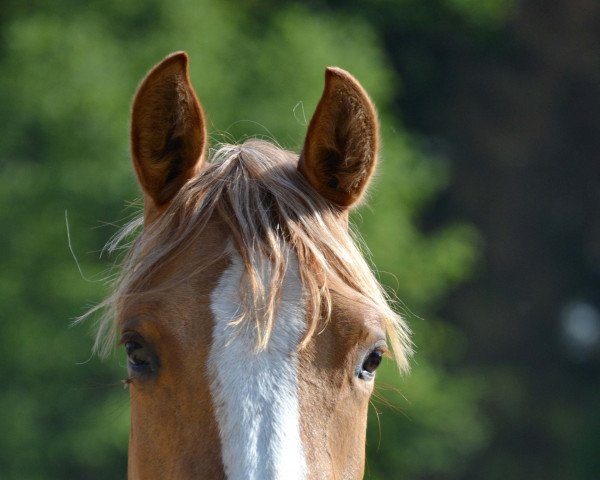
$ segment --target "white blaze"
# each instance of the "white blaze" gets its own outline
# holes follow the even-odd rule
[[[237,326],[231,324],[241,313],[240,282],[245,267],[238,253],[233,251],[230,265],[223,273],[211,297],[211,307],[214,319],[213,338],[208,364],[211,377],[211,391],[215,405],[221,443],[223,463],[228,480],[300,480],[305,478],[306,468],[300,433],[298,391],[298,368],[297,347],[305,329],[305,317],[302,290],[296,257],[291,254],[284,280],[281,300],[268,346],[264,351],[255,352],[256,339],[254,318],[246,318]],[[263,282],[269,283],[269,268],[263,268]]]

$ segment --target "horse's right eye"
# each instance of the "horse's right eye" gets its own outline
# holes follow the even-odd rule
[[[156,364],[155,357],[150,350],[141,343],[134,340],[129,340],[124,343],[128,359],[128,368],[137,373],[143,373],[155,371]]]

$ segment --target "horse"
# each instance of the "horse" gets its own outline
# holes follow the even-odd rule
[[[175,52],[154,66],[139,85],[132,107],[131,146],[133,165],[143,196],[143,213],[119,237],[127,238],[138,225],[141,231],[131,243],[111,293],[102,303],[95,349],[105,353],[117,344],[126,350],[131,413],[128,465],[129,479],[218,479],[243,480],[360,479],[364,472],[367,412],[377,368],[385,355],[393,356],[401,372],[408,369],[411,346],[409,330],[362,254],[349,225],[349,212],[361,202],[378,163],[379,125],[374,105],[358,81],[341,68],[327,67],[323,92],[309,126],[300,155],[263,140],[253,139],[208,150],[205,115],[190,80],[187,53]]]

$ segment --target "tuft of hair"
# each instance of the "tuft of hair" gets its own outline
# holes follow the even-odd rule
[[[267,347],[276,317],[277,309],[290,251],[297,256],[307,310],[307,328],[301,343],[301,348],[328,322],[332,310],[330,285],[341,282],[381,312],[396,363],[401,372],[408,371],[412,346],[409,329],[402,317],[393,309],[393,301],[378,281],[357,245],[356,235],[340,221],[339,209],[315,192],[297,169],[298,156],[265,141],[253,139],[238,145],[222,145],[214,152],[208,165],[182,187],[167,209],[138,235],[122,262],[120,275],[116,278],[112,292],[105,300],[80,317],[78,321],[100,312],[94,350],[100,356],[108,355],[115,344],[117,332],[116,319],[125,300],[133,296],[151,294],[152,290],[168,288],[175,282],[187,280],[188,276],[169,280],[168,284],[149,287],[148,281],[160,267],[180,253],[197,238],[215,214],[229,227],[234,245],[245,264],[245,278],[251,289],[242,298],[243,310],[234,322],[254,321],[257,334],[257,351]],[[137,218],[124,227],[107,246],[113,252],[126,239],[130,238],[143,223],[141,218]],[[194,267],[194,275],[219,258],[207,258]],[[269,261],[271,274],[266,285],[263,272],[264,259]]]

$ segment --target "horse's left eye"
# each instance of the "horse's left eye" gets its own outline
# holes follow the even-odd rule
[[[375,371],[381,363],[383,356],[383,351],[380,349],[373,349],[369,354],[364,360],[359,373],[359,378],[364,379],[373,379]]]

